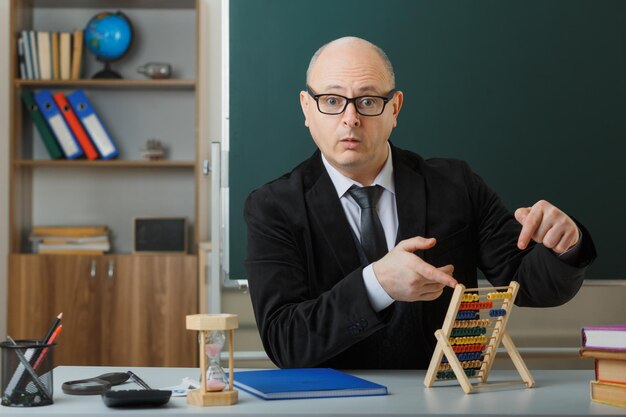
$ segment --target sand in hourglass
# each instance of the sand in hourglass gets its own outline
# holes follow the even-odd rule
[[[210,334],[219,342],[215,343],[207,343],[205,346],[205,352],[209,359],[209,368],[207,373],[206,390],[210,392],[214,392],[223,391],[227,384],[226,378],[223,370],[217,362],[217,360],[223,348],[223,341],[218,335]]]

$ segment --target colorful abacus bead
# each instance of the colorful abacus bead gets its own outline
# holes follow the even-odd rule
[[[456,319],[459,320],[467,320],[476,319],[478,316],[478,311],[472,310],[466,310],[464,311],[458,311]]]
[[[467,293],[463,295],[461,299],[461,302],[469,302],[478,301],[479,297],[479,295],[475,293]]]
[[[490,318],[491,317],[498,317],[505,316],[506,314],[506,310],[504,309],[493,309],[489,311]]]
[[[487,299],[490,300],[510,299],[513,295],[509,292],[492,292],[487,294]]]
[[[492,309],[491,308],[493,307],[493,302],[491,301],[488,301],[484,302],[479,302],[461,303],[459,307],[459,311],[468,310]]]

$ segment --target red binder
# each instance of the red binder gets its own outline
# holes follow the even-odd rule
[[[98,159],[99,155],[87,133],[68,102],[65,96],[61,91],[53,95],[53,97],[61,112],[66,121],[83,150],[86,157],[90,160]]]

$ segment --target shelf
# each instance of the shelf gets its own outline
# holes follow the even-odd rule
[[[18,79],[14,81],[16,87],[23,87],[44,88],[48,87],[55,88],[73,88],[77,87],[86,88],[104,88],[137,89],[146,88],[153,89],[188,89],[193,90],[196,86],[195,80],[167,79],[162,80],[140,79],[90,79],[68,80],[26,80]]]
[[[192,161],[150,161],[128,160],[97,160],[93,161],[85,160],[15,160],[13,164],[17,167],[57,167],[61,168],[76,167],[103,168],[111,168],[115,167],[128,168],[188,168],[193,169],[196,163]]]
[[[92,0],[88,2],[81,0],[33,0],[33,7],[52,8],[106,8],[110,9],[129,8],[173,9],[193,9],[195,5],[194,0],[135,0],[131,1],[123,0]]]

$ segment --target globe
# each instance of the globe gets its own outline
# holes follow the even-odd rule
[[[133,38],[132,24],[126,15],[119,11],[114,12],[101,12],[92,17],[87,24],[85,30],[85,43],[86,47],[97,59],[105,64],[105,68],[93,76],[93,78],[122,78],[120,74],[114,71],[110,67],[110,62],[118,60],[124,56],[130,48]]]

